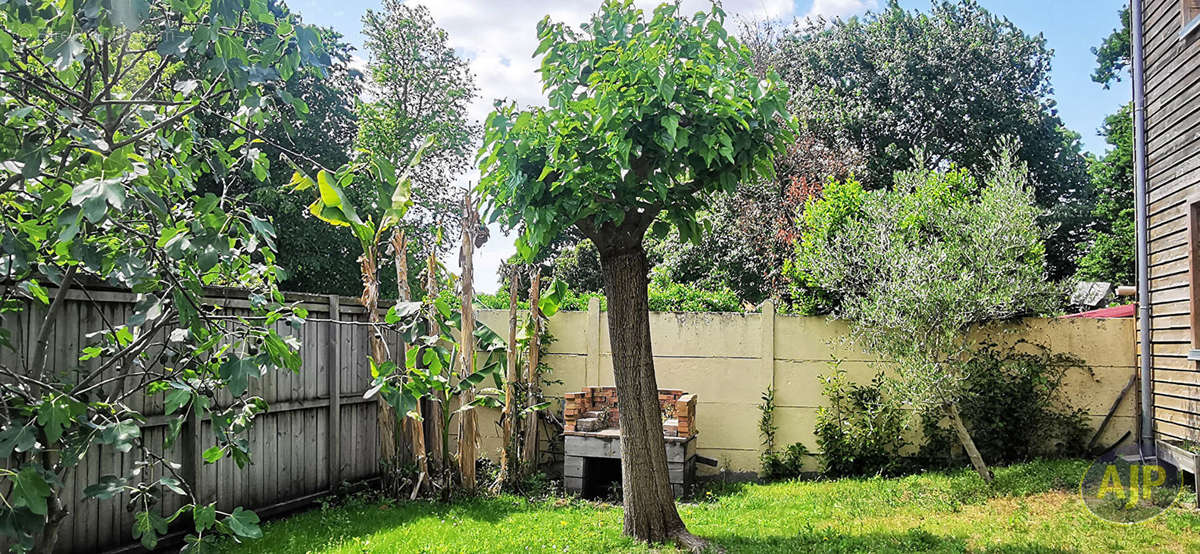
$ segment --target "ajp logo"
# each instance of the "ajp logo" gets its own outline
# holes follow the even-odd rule
[[[1120,523],[1136,523],[1156,516],[1174,503],[1180,490],[1180,475],[1173,467],[1149,461],[1127,461],[1110,453],[1093,462],[1081,480],[1080,492],[1086,506],[1096,515],[1104,519]]]

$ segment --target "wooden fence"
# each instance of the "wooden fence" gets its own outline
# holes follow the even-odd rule
[[[163,395],[132,395],[127,403],[149,417],[142,427],[142,442],[158,454],[183,462],[182,472],[203,502],[216,502],[219,510],[230,511],[237,505],[269,512],[308,502],[344,483],[365,480],[378,474],[378,449],[375,401],[362,398],[371,381],[366,360],[369,353],[370,326],[362,325],[367,316],[357,299],[335,296],[289,295],[289,301],[299,301],[309,312],[309,320],[297,331],[279,322],[275,329],[283,336],[300,335],[303,365],[301,372],[273,371],[250,383],[249,394],[260,396],[269,403],[269,411],[257,417],[248,437],[253,462],[242,470],[228,457],[214,464],[202,463],[201,452],[215,443],[209,421],[186,421],[178,441],[168,449],[163,449],[167,420],[163,407]],[[87,452],[79,466],[66,477],[64,501],[70,514],[61,528],[58,552],[96,552],[118,549],[132,544],[133,513],[125,509],[129,496],[100,500],[84,498],[81,491],[104,475],[128,475],[141,455],[135,450],[123,454],[108,447],[97,447]],[[137,297],[127,292],[92,291],[87,294],[73,289],[54,323],[48,365],[65,372],[97,367],[101,360],[78,361],[79,352],[88,334],[107,326],[104,322],[126,322]],[[37,306],[4,321],[16,350],[0,349],[0,362],[10,367],[21,367],[20,358],[31,353],[35,330],[46,313],[44,307]],[[249,314],[249,301],[235,294],[208,300],[228,315]],[[184,498],[163,490],[162,514],[174,513]],[[399,339],[393,335],[388,342],[392,355],[399,357]],[[114,381],[109,387],[122,387],[124,381]],[[227,392],[217,403],[231,401]],[[0,550],[7,551],[7,545],[0,539]]]
[[[354,298],[289,294],[310,313],[300,332],[303,366],[298,374],[278,370],[250,383],[250,392],[269,401],[270,411],[258,417],[249,437],[253,463],[240,471],[230,459],[204,465],[199,454],[215,442],[207,422],[188,422],[180,439],[166,454],[185,463],[183,469],[204,502],[216,502],[222,511],[242,506],[267,514],[310,501],[346,482],[360,481],[378,475],[376,403],[361,399],[370,382],[367,361],[370,334],[365,311]],[[801,442],[818,452],[812,433],[816,409],[825,404],[818,377],[829,372],[830,356],[837,356],[854,381],[868,381],[880,368],[879,361],[843,344],[845,324],[816,317],[776,316],[768,303],[760,314],[652,313],[650,316],[658,384],[698,394],[699,453],[718,459],[725,470],[752,475],[758,468],[761,445],[757,430],[759,396],[770,386],[776,393],[779,444]],[[1132,320],[1032,320],[1012,324],[989,340],[1013,345],[1024,341],[1081,357],[1083,367],[1069,372],[1060,399],[1084,410],[1094,427],[1123,395],[1122,387],[1135,372]],[[132,514],[124,509],[128,498],[100,501],[83,499],[78,492],[104,475],[129,473],[137,455],[99,447],[87,453],[79,469],[67,478],[65,498],[72,513],[63,526],[59,552],[97,552],[131,545]],[[543,393],[553,400],[585,386],[612,385],[612,357],[608,343],[606,315],[594,301],[587,312],[560,312],[550,319],[549,330],[556,337],[543,359],[553,369]],[[111,320],[126,321],[136,297],[124,292],[72,292],[54,328],[50,363],[61,370],[94,367],[100,360],[75,360],[86,335]],[[0,351],[0,362],[14,367],[13,356],[27,356],[44,309],[38,307],[4,322],[18,351]],[[161,453],[164,435],[163,396],[133,395],[130,406],[150,416],[143,428],[143,441]],[[1134,425],[1136,404],[1132,395],[1125,395],[1100,442],[1109,445]],[[480,410],[480,455],[495,457],[501,449],[496,410]],[[231,314],[248,314],[249,302],[233,293],[208,300]],[[506,328],[507,311],[480,310],[478,321],[495,329]],[[163,513],[173,512],[181,498],[166,492]],[[543,451],[550,451],[557,434],[543,431]],[[389,336],[390,355],[398,359],[400,342]],[[297,333],[281,323],[276,330],[284,335]],[[562,465],[549,464],[551,474]]]

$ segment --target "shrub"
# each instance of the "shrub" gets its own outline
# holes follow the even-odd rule
[[[781,453],[774,450],[777,428],[774,419],[775,404],[773,388],[769,387],[762,396],[763,403],[759,405],[760,414],[759,431],[764,449],[760,455],[761,469],[760,476],[767,480],[779,480],[799,477],[803,471],[804,458],[810,455],[809,449],[801,443],[794,443],[790,445]]]
[[[848,380],[845,372],[834,361],[835,373],[821,377],[824,396],[829,400],[829,407],[818,407],[815,432],[821,452],[822,474],[833,477],[885,474],[895,473],[903,464],[899,451],[907,444],[903,436],[906,426],[907,415],[885,392],[884,376],[878,373],[869,385],[857,385]]]
[[[850,321],[851,337],[858,346],[894,364],[897,399],[923,410],[940,410],[954,425],[956,434],[981,477],[989,481],[993,478],[962,420],[960,406],[966,381],[962,365],[974,345],[969,332],[985,323],[1052,311],[1062,299],[1062,287],[1047,281],[1043,232],[1037,223],[1042,211],[1033,202],[1028,169],[1013,158],[1016,145],[1009,143],[1000,151],[989,174],[981,179],[952,165],[935,170],[921,163],[914,171],[897,173],[893,190],[865,192],[856,182],[826,185],[821,199],[808,201],[801,221],[802,233],[792,270],[798,282],[822,290],[832,301],[834,316]]]
[[[656,269],[652,272],[648,290],[650,311],[677,312],[742,312],[743,308],[741,301],[733,291],[727,288],[709,290],[695,285],[672,282],[664,271]],[[560,310],[569,311],[586,311],[591,298],[600,298],[601,310],[607,310],[607,300],[603,293],[593,292],[578,292],[569,288],[560,305]],[[487,309],[508,310],[509,295],[506,288],[494,294],[477,294],[476,301]],[[518,302],[520,310],[528,310],[528,301],[524,300]]]
[[[982,455],[995,463],[1016,463],[1039,457],[1063,457],[1079,455],[1084,452],[1089,431],[1084,410],[1076,408],[1062,408],[1057,397],[1067,370],[1083,366],[1080,360],[1069,355],[1053,354],[1045,346],[1033,345],[1035,352],[1022,352],[1014,348],[1002,349],[994,344],[985,344],[977,350],[965,365],[967,379],[961,404],[964,421],[971,432]],[[926,439],[920,456],[930,463],[949,459],[954,441],[953,432],[945,426],[942,418],[926,413],[921,420]]]
[[[812,454],[804,444],[798,442],[790,445],[782,453],[773,451],[764,452],[761,457],[762,467],[761,475],[765,480],[781,480],[797,478],[803,474],[804,464],[804,459]]]

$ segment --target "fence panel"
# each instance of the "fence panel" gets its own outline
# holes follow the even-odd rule
[[[341,483],[370,479],[379,473],[376,401],[361,398],[371,383],[367,363],[372,328],[362,324],[367,315],[355,299],[333,296],[289,295],[289,301],[302,302],[310,317],[298,331],[281,322],[275,325],[276,332],[301,339],[302,369],[297,373],[273,371],[250,383],[248,394],[261,396],[270,406],[247,434],[253,461],[241,470],[229,457],[208,465],[200,457],[204,449],[216,444],[210,421],[188,420],[175,443],[165,448],[167,422],[162,395],[131,394],[126,403],[146,415],[141,441],[154,453],[182,463],[181,473],[189,480],[202,502],[216,502],[219,510],[229,511],[238,505],[259,510],[277,508],[330,491]],[[70,513],[61,526],[58,552],[98,552],[132,546],[133,513],[126,509],[129,495],[101,501],[85,498],[81,491],[104,475],[129,474],[141,455],[135,450],[124,454],[108,447],[94,447],[64,479],[63,501]],[[52,326],[48,366],[67,375],[82,375],[101,366],[105,359],[78,360],[80,348],[92,342],[87,334],[126,321],[137,299],[134,293],[72,290]],[[14,348],[0,350],[0,364],[10,368],[24,368],[46,308],[32,305],[25,311],[9,315],[0,324],[11,333]],[[249,315],[248,300],[236,295],[208,299],[226,315]],[[129,368],[117,363],[97,380],[115,379],[101,388],[106,392],[139,384],[133,377],[120,378]],[[182,506],[183,498],[164,490],[158,508],[168,515]],[[393,332],[385,335],[391,356],[401,356],[399,338]],[[217,398],[218,405],[232,401],[227,392]],[[0,549],[7,550],[8,544],[0,539]]]

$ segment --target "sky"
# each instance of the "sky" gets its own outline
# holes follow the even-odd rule
[[[601,0],[409,0],[426,5],[436,22],[447,31],[450,45],[471,62],[481,94],[471,107],[471,117],[483,121],[496,98],[510,99],[524,105],[544,104],[536,71],[538,61],[530,56],[537,46],[535,24],[548,13],[553,20],[576,24],[585,20],[598,6]],[[1029,34],[1043,33],[1054,54],[1051,78],[1059,113],[1067,127],[1081,134],[1085,150],[1102,154],[1106,145],[1097,132],[1105,117],[1131,98],[1127,81],[1105,90],[1089,78],[1096,63],[1091,50],[1119,24],[1118,14],[1126,0],[978,0],[983,7],[1010,20]],[[737,18],[790,20],[818,15],[830,18],[858,15],[886,4],[886,0],[724,0],[723,5],[730,18],[726,26],[735,27]],[[306,22],[331,27],[342,33],[364,59],[361,16],[368,9],[380,9],[380,0],[293,0],[288,4],[302,15]],[[502,261],[514,253],[513,240],[493,229],[491,240],[477,252],[475,286],[481,292],[494,292],[498,287],[496,271]],[[930,0],[899,0],[904,9],[928,10]],[[696,11],[708,7],[708,0],[683,0],[684,11]],[[659,0],[637,0],[637,5],[650,10]],[[456,251],[444,260],[452,267],[457,267]],[[476,174],[462,176],[466,182],[479,178]]]

